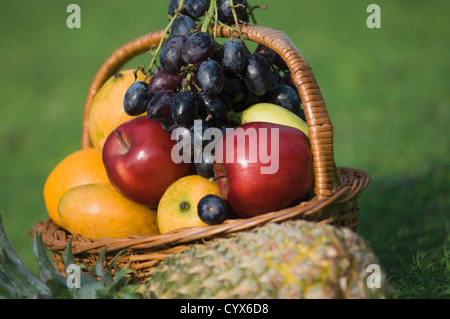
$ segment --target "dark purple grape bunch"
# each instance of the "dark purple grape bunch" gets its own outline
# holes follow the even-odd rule
[[[240,34],[239,24],[248,23],[250,16],[255,24],[253,10],[246,0],[185,0],[181,8],[181,0],[170,0],[168,8],[170,20],[166,34],[155,51],[147,73],[150,77],[149,83],[141,81],[133,83],[127,91],[124,101],[125,112],[130,115],[138,115],[146,113],[149,118],[160,123],[165,130],[170,133],[179,128],[192,133],[195,122],[202,125],[202,129],[214,128],[222,131],[226,128],[240,125],[238,114],[254,103],[269,102],[282,106],[302,117],[301,101],[297,91],[291,81],[288,68],[279,55],[265,46],[260,45],[251,53],[241,36],[218,42],[213,35],[214,25],[217,20],[236,30]],[[195,164],[198,173],[207,178],[214,177],[211,158],[201,158],[201,162]],[[205,143],[192,140],[192,157],[202,153]]]
[[[233,14],[229,1],[191,0],[185,0],[183,9],[179,10],[180,1],[172,0],[169,4],[169,15],[173,16],[167,39],[162,45],[158,54],[159,66],[149,82],[149,92],[154,96],[148,104],[147,113],[151,119],[162,123],[163,127],[170,133],[177,128],[185,128],[197,139],[203,139],[203,134],[193,134],[194,121],[201,125],[201,132],[208,128],[220,128],[236,126],[232,119],[233,103],[239,103],[245,98],[246,90],[243,80],[236,76],[242,72],[246,62],[247,52],[244,44],[240,41],[236,40],[239,44],[239,52],[233,57],[233,61],[229,61],[224,57],[223,48],[210,33],[211,28],[197,28],[197,22],[211,12],[211,5],[217,5],[218,17],[223,23],[232,24],[231,18]],[[211,159],[200,156],[200,160],[195,160],[195,168],[200,175],[207,178],[214,177]],[[235,1],[234,6],[240,22],[248,22],[248,15],[242,13],[247,11],[247,1]],[[195,156],[202,153],[206,143],[194,143],[194,137],[191,145],[193,161]],[[228,69],[234,70],[229,74]]]

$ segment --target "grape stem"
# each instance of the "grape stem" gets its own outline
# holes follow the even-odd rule
[[[192,68],[187,68],[186,81],[185,86],[184,84],[182,90],[187,90],[185,89],[191,90],[191,84],[192,72],[193,72]]]
[[[211,23],[211,21],[216,11],[216,6],[217,4],[215,0],[210,1],[210,5],[207,13],[204,20],[201,28],[201,32],[207,32],[209,31],[209,27]]]
[[[230,5],[232,12],[233,16],[237,29],[238,35],[239,33],[239,39],[240,37],[241,41],[244,41],[244,38],[241,31],[241,26],[239,23],[236,12],[235,8],[243,5],[240,4],[236,5],[234,5],[233,0],[230,0]]]
[[[138,75],[137,73],[140,71],[145,74],[146,74],[145,67],[144,65],[140,65],[142,66],[138,66],[133,72],[135,80],[136,82]]]
[[[219,20],[218,21],[219,25],[220,25],[225,28],[229,29],[231,32],[231,36],[229,37],[234,37],[232,36],[233,32],[238,32],[238,30],[230,26],[223,23]]]
[[[249,12],[253,22],[256,26],[258,24],[257,22],[253,11],[255,10],[253,9],[267,9],[267,7],[266,5],[262,6],[252,6],[247,2],[247,8]]]
[[[184,0],[181,0],[179,6],[175,11],[173,17],[169,16],[170,20],[164,31],[164,33],[162,37],[154,54],[148,69],[147,68],[146,74],[149,75],[151,74],[151,71],[156,62],[157,57],[158,57],[162,47],[165,41],[165,39],[174,21],[180,14],[184,6]]]
[[[223,23],[218,19],[218,14],[217,1],[212,0],[209,8],[201,27],[201,32],[208,32],[213,18],[215,22],[213,35],[215,39],[217,36],[217,29],[218,25],[220,25],[238,33],[241,41],[244,41],[244,37],[243,37],[238,19],[235,10],[236,7],[242,6],[241,4],[235,5],[233,4],[233,0],[230,0],[230,5],[237,28],[234,28]]]
[[[217,30],[219,18],[218,20],[218,10],[217,3],[218,2],[214,1],[215,5],[215,17],[214,34],[214,39],[216,39],[217,35]]]

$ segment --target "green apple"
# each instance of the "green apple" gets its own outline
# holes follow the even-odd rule
[[[244,111],[243,111],[241,119],[241,123],[244,124],[252,122],[266,122],[284,125],[296,128],[303,132],[307,136],[309,137],[309,132],[307,123],[302,119],[298,116],[292,112],[280,106],[274,104],[268,103],[259,103],[249,107]]]

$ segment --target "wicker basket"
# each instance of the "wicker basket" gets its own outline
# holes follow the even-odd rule
[[[169,254],[179,252],[196,243],[201,243],[208,239],[219,236],[223,237],[268,223],[277,222],[298,218],[350,228],[357,232],[360,212],[357,203],[357,198],[370,182],[368,174],[361,170],[346,168],[337,168],[334,161],[333,144],[333,128],[318,85],[311,68],[296,47],[283,32],[262,26],[244,25],[241,31],[247,40],[262,44],[277,52],[285,61],[291,72],[292,81],[298,89],[303,105],[309,130],[309,136],[313,157],[315,180],[314,195],[312,199],[297,206],[246,219],[238,219],[228,220],[223,224],[205,227],[187,227],[156,236],[137,236],[131,235],[127,238],[115,239],[108,238],[93,240],[79,236],[73,236],[59,227],[50,219],[35,225],[33,231],[40,232],[47,249],[51,252],[56,267],[64,274],[64,267],[62,261],[62,253],[71,237],[73,252],[77,262],[85,264],[88,270],[97,259],[99,253],[103,248],[107,247],[105,268],[112,257],[122,250],[126,250],[117,260],[118,267],[131,267],[137,281],[147,278],[150,269]],[[122,67],[128,60],[148,50],[151,46],[158,44],[163,35],[163,31],[156,31],[138,38],[118,48],[103,64],[92,81],[85,104],[82,131],[82,148],[91,147],[87,126],[89,108],[95,95],[105,81]],[[217,27],[217,36],[227,38],[231,36],[229,28]]]

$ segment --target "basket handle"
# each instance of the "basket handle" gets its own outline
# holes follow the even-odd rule
[[[309,137],[313,158],[315,186],[314,192],[318,199],[331,196],[337,189],[339,179],[334,159],[333,140],[333,128],[321,92],[311,68],[305,59],[290,39],[281,31],[257,25],[243,25],[241,29],[243,35],[248,40],[262,44],[278,53],[286,63],[291,73],[291,79],[298,89],[305,113],[306,121],[309,128]],[[87,97],[85,101],[82,128],[82,134],[81,145],[83,149],[91,146],[88,129],[88,119],[90,106],[95,95],[103,84],[129,60],[146,51],[152,46],[158,44],[164,34],[163,30],[147,34],[129,42],[115,50],[111,56],[101,66],[90,85]],[[231,29],[217,26],[217,37],[232,37]]]

